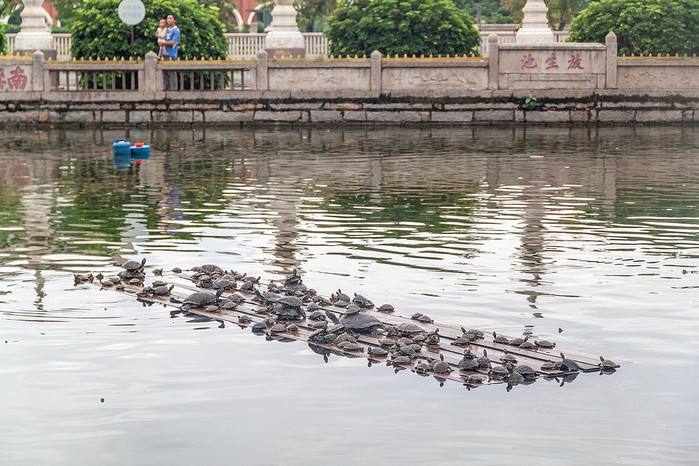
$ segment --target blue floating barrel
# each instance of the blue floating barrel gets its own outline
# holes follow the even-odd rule
[[[117,139],[113,145],[113,152],[114,156],[123,155],[131,155],[131,145],[129,141],[125,139]]]
[[[126,170],[130,167],[131,163],[131,156],[128,154],[119,154],[115,152],[113,158],[113,162],[118,171]]]
[[[151,150],[149,145],[145,145],[142,143],[136,143],[130,147],[130,152],[132,159],[137,159],[142,160],[149,159],[150,157]]]

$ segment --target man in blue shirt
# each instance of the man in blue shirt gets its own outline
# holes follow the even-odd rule
[[[163,60],[176,60],[178,57],[178,47],[180,39],[180,31],[176,24],[176,18],[174,14],[169,14],[166,19],[169,27],[166,39],[161,39],[158,41],[159,45],[165,46],[165,51],[167,52],[167,56],[163,56]],[[177,76],[177,72],[173,71],[163,72],[164,84],[164,90],[178,90]]]

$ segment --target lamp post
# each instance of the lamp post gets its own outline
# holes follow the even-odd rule
[[[39,50],[44,53],[45,58],[56,58],[56,50],[53,43],[53,39],[50,30],[45,21],[46,13],[42,6],[44,0],[24,0],[24,8],[21,14],[22,21],[20,30],[15,39],[15,52],[24,55],[30,55]]]
[[[283,55],[286,56],[301,57],[305,57],[305,42],[296,22],[297,13],[293,5],[293,0],[275,0],[275,7],[271,10],[272,22],[266,29],[267,35],[265,39],[265,47],[270,58]]]
[[[518,31],[516,35],[516,43],[554,43],[553,33],[549,27],[547,17],[548,8],[543,0],[527,0],[523,10],[524,16],[522,26]]]

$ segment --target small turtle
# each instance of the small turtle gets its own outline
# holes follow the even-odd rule
[[[338,289],[337,293],[333,294],[332,299],[333,297],[335,301],[343,301],[349,303],[351,302],[351,298],[347,295],[343,293],[342,293],[341,289]]]
[[[541,364],[540,369],[540,370],[545,371],[553,371],[558,369],[557,364],[552,361],[548,360]]]
[[[142,271],[144,267],[146,262],[146,258],[143,258],[141,262],[140,263],[136,261],[132,260],[127,261],[122,264],[121,263],[121,267],[128,271],[137,272],[138,272]]]
[[[108,279],[103,279],[105,280],[100,281],[101,286],[105,288],[108,288],[114,286],[115,284],[112,280]]]
[[[391,313],[395,311],[394,306],[393,306],[390,304],[382,304],[378,309],[377,307],[377,311],[385,313]]]
[[[463,374],[462,377],[464,381],[465,384],[470,385],[475,385],[482,384],[484,381],[483,377],[475,374]]]
[[[539,340],[535,341],[535,343],[537,347],[546,348],[553,348],[555,347],[555,343],[549,341],[544,339]]]
[[[494,330],[492,333],[493,337],[493,341],[496,343],[503,344],[509,344],[509,339],[505,337],[500,335],[500,337]]]
[[[440,353],[440,361],[435,361],[432,365],[432,371],[439,374],[448,374],[452,372],[450,365],[444,360],[444,355]]]
[[[432,323],[434,322],[433,319],[432,319],[426,315],[422,314],[416,319],[414,320],[416,320],[423,323]]]
[[[262,331],[274,321],[270,318],[266,318],[254,324],[253,323],[252,330],[255,331]]]
[[[233,310],[237,309],[238,305],[239,304],[234,301],[229,299],[222,299],[222,304],[220,305],[221,309],[229,310]]]
[[[141,280],[138,278],[133,278],[128,281],[128,284],[133,285],[139,285],[141,284]]]
[[[212,304],[205,307],[207,308],[203,309],[208,312],[219,312],[220,310],[219,306]]]
[[[343,342],[339,345],[338,346],[345,351],[350,352],[364,352],[364,348],[362,346],[350,341],[347,341]]]
[[[416,334],[426,332],[423,328],[411,323],[404,322],[392,328],[400,335],[408,335],[408,336]]]
[[[278,323],[274,325],[268,330],[272,333],[281,333],[286,331],[287,329],[286,325],[281,323]]]
[[[200,272],[204,274],[211,275],[217,274],[221,275],[225,272],[220,267],[214,264],[205,264],[201,266],[200,266],[198,270]]]
[[[374,307],[374,303],[370,300],[363,296],[355,293],[352,302],[362,308],[368,309]]]
[[[474,354],[472,353],[470,349],[464,350],[464,357],[458,362],[458,366],[461,371],[474,371],[478,369],[480,365]]]
[[[520,373],[515,371],[512,365],[509,365],[508,368],[509,375],[508,376],[508,385],[516,385],[524,382],[525,381],[525,377],[521,374]]]
[[[525,340],[524,338],[520,337],[516,337],[509,341],[508,345],[519,347]]]
[[[388,353],[385,349],[378,347],[369,347],[367,351],[367,352],[370,356],[379,357],[385,357],[389,354]]]
[[[125,287],[122,283],[119,283],[115,285],[115,289],[121,291],[122,291],[126,288]]]
[[[415,367],[415,371],[419,374],[425,374],[432,370],[431,365],[427,362],[423,360],[423,361],[418,362]]]
[[[461,330],[464,335],[474,335],[474,340],[477,339],[481,339],[484,337],[484,333],[482,331],[475,329],[468,329],[468,330],[461,326]]]
[[[309,323],[309,326],[314,329],[320,329],[318,328],[326,329],[328,325],[327,321],[321,320],[319,321],[314,321]]]
[[[531,379],[536,378],[536,371],[531,367],[527,365],[517,365],[514,369],[514,371],[520,374],[526,379]]]
[[[162,268],[155,268],[157,269],[153,269],[152,273],[156,276],[162,276],[163,270]]]
[[[219,289],[221,288],[225,290],[235,290],[237,286],[235,281],[230,280],[221,278],[220,278],[213,281],[212,286],[214,288]]]
[[[495,365],[490,368],[489,374],[492,378],[497,379],[501,379],[506,377],[510,374],[508,370],[505,366],[501,365]]]
[[[153,287],[163,286],[167,286],[168,284],[168,283],[162,280],[154,280],[151,285]]]
[[[253,322],[252,318],[249,316],[244,314],[238,316],[238,323],[243,324],[248,324]]]
[[[166,285],[159,285],[152,289],[152,290],[153,295],[162,296],[168,296],[174,288],[174,284],[169,287]]]
[[[501,355],[500,361],[507,364],[515,364],[518,362],[517,361],[516,357],[511,354],[506,350],[502,357]]]
[[[172,270],[173,273],[181,273],[182,271],[183,270],[178,267],[174,267]]]
[[[560,353],[560,355],[562,359],[561,364],[561,368],[562,370],[570,372],[579,371],[580,369],[579,365],[574,361],[565,357],[564,353]]]
[[[432,332],[428,333],[425,337],[424,343],[428,346],[439,346],[440,341],[439,330],[438,328]]]
[[[601,356],[600,357],[600,362],[599,366],[601,370],[613,370],[619,367],[620,367],[620,365],[611,360],[605,358]]]
[[[483,356],[477,358],[477,361],[480,368],[484,368],[484,369],[492,367],[491,366],[491,362],[487,355],[487,353],[486,349],[483,349]]]
[[[358,314],[361,310],[361,308],[357,305],[353,303],[351,303],[346,306],[345,312],[345,316],[346,315]]]
[[[188,310],[192,308],[203,308],[218,301],[218,300],[223,292],[223,290],[219,290],[215,293],[208,291],[198,291],[190,295],[184,300],[181,309]]]
[[[535,343],[534,343],[528,339],[530,338],[528,336],[524,338],[524,340],[519,346],[520,349],[535,349],[536,347]]]
[[[396,343],[396,341],[390,338],[386,337],[381,339],[380,338],[379,343],[380,345],[385,348],[394,346]]]
[[[391,360],[391,364],[395,366],[397,365],[400,366],[404,366],[409,365],[412,363],[412,359],[410,357],[401,355],[402,356],[393,357]]]
[[[293,333],[298,332],[299,328],[298,325],[294,324],[295,323],[291,323],[286,326],[286,331],[289,332]]]
[[[308,314],[308,319],[319,321],[326,321],[327,319],[326,313],[320,310],[314,310],[309,316]]]

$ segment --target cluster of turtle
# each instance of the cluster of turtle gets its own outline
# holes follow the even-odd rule
[[[260,321],[245,313],[239,314],[238,323],[245,325],[251,324],[252,330],[279,338],[299,332],[299,325],[312,330],[308,338],[309,343],[336,348],[341,354],[366,353],[370,360],[384,360],[398,370],[409,368],[421,375],[447,376],[456,371],[467,386],[473,386],[492,380],[505,382],[510,386],[534,381],[540,373],[576,373],[582,370],[576,362],[560,353],[561,359],[556,361],[546,360],[537,371],[527,364],[518,364],[517,357],[508,351],[507,347],[523,349],[554,348],[556,344],[542,339],[531,341],[528,336],[510,339],[492,332],[493,342],[504,346],[502,357],[492,361],[484,348],[481,355],[472,352],[473,343],[485,338],[483,331],[462,328],[462,335],[451,341],[451,345],[465,347],[461,360],[454,364],[449,364],[440,350],[441,339],[438,328],[429,331],[417,324],[435,324],[426,314],[416,313],[410,317],[417,323],[405,322],[394,325],[386,323],[363,311],[374,308],[374,302],[356,293],[351,297],[339,289],[327,299],[305,285],[297,270],[280,282],[270,282],[263,292],[260,278],[225,270],[211,263],[192,268],[194,274],[190,277],[200,289],[180,301],[173,297],[169,300],[182,304],[180,308],[185,311],[196,308],[211,312],[218,312],[225,309],[234,310],[244,301],[255,305],[254,312],[265,316]],[[142,286],[137,294],[142,297],[169,296],[174,286],[157,279],[149,286],[143,286],[145,258],[141,262],[129,261],[122,264],[122,271],[114,277],[95,276],[104,287],[114,286],[123,288],[123,283]],[[612,371],[620,366],[611,360],[600,357],[599,370]],[[390,304],[383,304],[375,311],[389,313],[395,310]],[[361,340],[363,334],[371,334],[381,338],[371,340],[376,346]],[[94,280],[92,276],[75,276],[76,284]],[[332,305],[340,310],[327,309]]]

